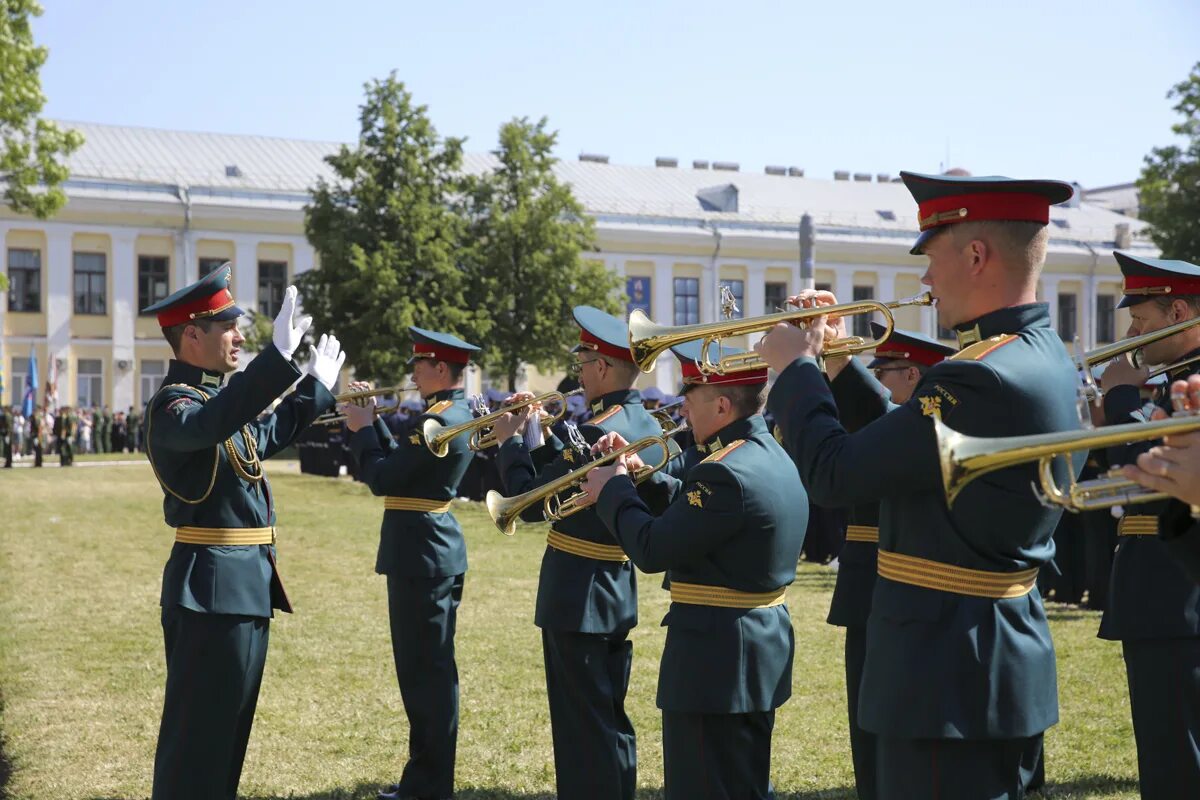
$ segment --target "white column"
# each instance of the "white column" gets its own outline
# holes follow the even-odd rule
[[[6,297],[0,295],[0,372],[4,377],[3,393],[0,397],[0,406],[7,406],[12,390],[12,376],[10,372],[11,361],[9,352],[5,345],[6,339],[4,335],[8,302]],[[0,273],[7,275],[8,256],[7,251],[7,233],[11,227],[10,223],[0,220]]]
[[[853,265],[837,265],[835,268],[835,280],[833,289],[837,300],[840,303],[852,302],[853,296]]]
[[[1052,328],[1057,331],[1058,325],[1058,287],[1060,276],[1052,276],[1043,274],[1042,279],[1042,292],[1044,301],[1049,305],[1049,317]]]
[[[293,251],[295,262],[292,266],[293,274],[293,279],[315,267],[316,263],[316,257],[315,250],[303,237],[298,237],[292,241]]]
[[[188,285],[197,279],[198,271],[198,263],[195,257],[194,237],[191,231],[178,230],[175,234],[175,254],[172,284],[170,288],[172,293]]]
[[[877,299],[885,303],[897,299],[895,291],[895,273],[887,269],[877,270]],[[872,315],[876,322],[883,323],[879,315]]]
[[[111,408],[115,411],[124,410],[133,405],[135,393],[134,343],[137,308],[135,265],[136,255],[136,232],[120,230],[112,236],[112,259],[113,281],[112,324],[113,348]]]
[[[655,267],[651,290],[652,318],[659,324],[671,326],[674,322],[674,294],[672,261],[668,258],[655,258],[654,263]],[[669,352],[659,358],[655,370],[655,385],[665,393],[673,394],[675,390],[675,357]]]
[[[1094,349],[1096,345],[1095,328],[1096,289],[1095,274],[1086,277],[1082,284],[1082,295],[1080,299],[1080,309],[1079,330],[1081,343],[1084,350]]]
[[[69,385],[68,360],[71,339],[70,324],[73,307],[72,229],[61,225],[47,227],[47,277],[46,298],[48,359],[39,378],[44,385],[50,370],[50,360],[57,359],[63,361],[58,376],[58,399],[60,404],[75,404],[74,387]]]
[[[235,295],[235,301],[240,308],[247,311],[257,311],[258,307],[257,300],[257,240],[247,237],[236,237],[235,242],[235,251],[233,271]]]

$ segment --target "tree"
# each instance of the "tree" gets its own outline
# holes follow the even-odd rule
[[[1153,225],[1151,236],[1166,258],[1200,262],[1200,63],[1196,63],[1186,80],[1175,85],[1167,96],[1178,100],[1173,109],[1183,115],[1183,121],[1172,126],[1172,132],[1186,140],[1183,144],[1156,148],[1147,156],[1138,184],[1142,217]]]
[[[357,148],[344,147],[326,159],[337,177],[333,181],[319,180],[304,216],[307,235],[319,257],[319,265],[298,279],[305,311],[314,317],[314,329],[337,334],[360,377],[397,383],[406,370],[408,325],[447,331],[470,339],[486,327],[486,311],[477,311],[464,302],[467,278],[458,260],[463,223],[458,204],[461,199],[462,139],[440,138],[428,117],[426,107],[414,105],[413,97],[394,75],[367,83],[360,115],[360,132]]]
[[[491,326],[482,334],[483,364],[505,375],[510,390],[514,390],[521,363],[531,363],[543,371],[566,365],[569,347],[579,339],[570,311],[574,305],[591,304],[615,313],[619,311],[618,280],[600,263],[586,259],[586,253],[595,249],[593,224],[567,185],[560,183],[553,172],[556,133],[548,131],[545,117],[534,124],[523,118],[505,123],[500,130],[496,169],[467,179],[466,190],[470,246],[467,255],[472,305],[490,310]]]
[[[66,202],[66,196],[59,186],[68,176],[68,169],[60,160],[75,151],[84,142],[81,134],[72,130],[64,131],[52,122],[37,118],[45,103],[38,74],[48,55],[47,48],[34,45],[30,23],[31,17],[41,16],[42,10],[36,0],[0,0],[0,178],[5,184],[4,201],[16,212],[29,213],[40,219],[51,217]]]

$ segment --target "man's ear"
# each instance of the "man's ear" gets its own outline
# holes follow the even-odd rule
[[[990,249],[987,243],[981,239],[973,239],[968,243],[967,248],[968,256],[970,260],[970,269],[973,274],[978,274],[987,262],[990,255]]]

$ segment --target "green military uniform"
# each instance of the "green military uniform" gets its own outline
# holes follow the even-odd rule
[[[813,359],[799,358],[780,374],[767,403],[812,499],[833,506],[880,501],[878,572],[867,629],[866,654],[858,707],[858,724],[877,736],[877,791],[880,798],[1020,798],[1034,776],[1043,732],[1058,720],[1054,647],[1035,582],[1038,569],[1053,556],[1052,534],[1061,510],[1042,507],[1029,489],[1033,466],[998,471],[966,488],[952,509],[947,508],[930,417],[939,414],[949,427],[974,436],[1002,436],[1069,430],[1079,426],[1076,398],[1078,377],[1042,303],[1000,309],[958,326],[959,338],[977,342],[927,371],[908,402],[851,435],[845,432],[820,369]],[[913,251],[919,251],[940,226],[966,219],[1047,221],[1049,204],[1070,198],[1070,186],[1055,182],[1018,182],[995,178],[955,178],[901,173],[920,203],[924,231]]]
[[[147,436],[150,461],[164,492],[164,520],[177,534],[163,573],[161,603],[168,678],[154,767],[153,800],[235,798],[251,729],[268,646],[270,620],[274,609],[292,611],[276,566],[274,498],[260,462],[286,448],[317,415],[333,406],[333,396],[312,376],[305,377],[271,414],[259,414],[303,375],[296,365],[270,344],[241,372],[229,378],[174,359],[149,407]],[[228,293],[228,270],[218,270],[152,307],[165,327],[172,323],[172,309],[190,309],[217,321],[241,315]],[[208,314],[202,310],[214,292],[217,300],[228,298],[228,306]]]
[[[632,564],[591,507],[552,524],[541,565],[534,623],[541,629],[553,742],[558,797],[576,800],[633,800],[636,788],[636,733],[624,707],[632,662],[632,645],[627,636],[637,622],[636,578]],[[507,496],[527,492],[583,465],[586,454],[553,438],[530,454],[519,434],[500,445],[496,461]],[[638,390],[612,392],[591,399],[592,418],[577,429],[589,445],[608,432],[620,433],[628,442],[663,432],[660,425],[644,407]],[[632,362],[625,323],[595,308],[580,305],[573,312],[581,328],[581,349]],[[526,521],[542,520],[540,503],[522,515]],[[643,453],[648,463],[658,456],[654,448]]]
[[[34,463],[34,467],[42,467],[44,453],[47,443],[47,434],[45,420],[44,411],[40,410],[34,410],[31,420],[31,431],[32,445],[35,458]]]
[[[427,397],[428,407],[409,432],[396,442],[381,419],[351,435],[349,444],[359,467],[359,476],[375,495],[386,497],[375,572],[387,576],[388,608],[396,675],[409,725],[409,755],[399,782],[381,797],[447,798],[453,795],[459,708],[459,687],[454,643],[457,613],[462,595],[467,559],[463,533],[449,507],[472,458],[465,434],[450,441],[447,456],[438,459],[426,445],[421,429],[428,420],[452,427],[473,418],[461,389],[448,389]],[[479,348],[447,334],[410,327],[414,358],[431,358],[464,366]]]
[[[1200,797],[1200,590],[1172,556],[1160,533],[1157,516],[1168,507],[1166,502],[1130,506],[1118,524],[1118,544],[1112,567],[1108,607],[1101,621],[1099,637],[1122,642],[1138,756],[1140,791],[1144,799]],[[1169,287],[1172,296],[1200,293],[1200,268],[1185,262],[1134,258],[1118,251],[1114,254],[1125,276],[1125,295],[1118,307],[1129,307],[1149,300],[1160,287]],[[1142,405],[1138,386],[1123,385],[1107,388],[1103,401],[1106,424],[1130,422]],[[1155,442],[1140,442],[1105,450],[1104,457],[1109,465],[1131,464]],[[1200,372],[1200,365],[1190,365],[1168,376],[1166,387],[1155,396],[1157,405],[1170,413],[1171,409],[1167,388],[1171,382]],[[1198,350],[1182,358],[1200,355]]]
[[[94,433],[97,453],[108,453],[111,449],[111,436],[112,416],[107,407],[103,407],[101,413],[96,416],[96,425]]]
[[[1200,584],[1200,525],[1194,517],[1190,506],[1177,500],[1171,500],[1160,515],[1159,532],[1168,550],[1176,559],[1193,582]]]
[[[68,408],[64,413],[60,412],[61,422],[61,437],[59,448],[61,466],[72,466],[74,459],[74,450],[75,438],[78,432],[79,420],[73,410]]]
[[[827,623],[846,628],[845,665],[849,731],[858,800],[873,800],[876,796],[876,736],[858,724],[858,698],[866,652],[866,631],[876,579],[879,530],[879,503],[869,502],[853,505],[848,509],[846,539],[838,558],[838,570]],[[829,383],[843,427],[852,434],[893,408],[888,390],[871,375],[869,369],[890,368],[899,362],[911,362],[930,367],[954,353],[953,349],[913,332],[893,330],[876,352],[873,360],[865,367],[855,358]],[[883,326],[871,322],[874,339],[883,340],[887,333]]]
[[[661,516],[654,515],[628,478],[614,478],[604,487],[596,505],[597,514],[637,566],[645,572],[670,572],[671,605],[663,623],[667,628],[656,702],[663,713],[664,779],[666,800],[752,800],[775,797],[770,778],[770,752],[775,710],[790,697],[795,638],[783,594],[793,580],[807,525],[808,507],[805,492],[788,457],[769,432],[762,415],[756,414],[731,422],[695,446],[702,459],[688,470],[685,480],[665,479],[672,502]],[[683,362],[685,391],[698,383],[758,385],[766,383],[766,370],[703,378],[693,363]]]

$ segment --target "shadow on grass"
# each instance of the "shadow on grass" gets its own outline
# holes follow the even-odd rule
[[[1038,792],[1032,793],[1032,797],[1052,798],[1089,797],[1098,792],[1108,793],[1113,792],[1136,793],[1139,788],[1137,779],[1107,775],[1085,776],[1068,781],[1050,781]]]

